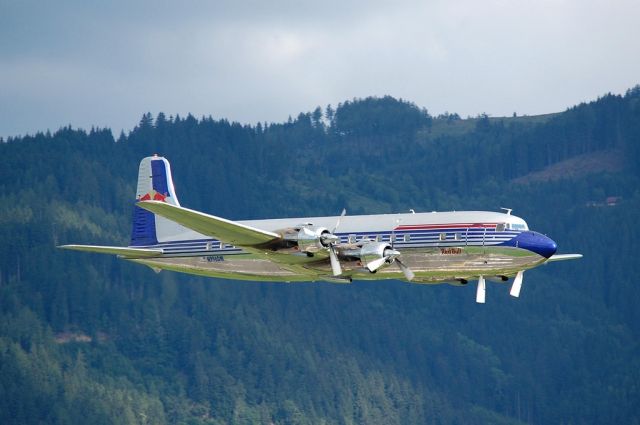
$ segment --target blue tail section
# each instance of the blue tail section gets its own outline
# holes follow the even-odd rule
[[[141,246],[154,245],[158,243],[156,233],[155,218],[154,214],[137,206],[134,206],[133,217],[133,223],[130,246]]]
[[[136,195],[136,200],[154,200],[166,202],[175,205],[179,205],[173,184],[169,162],[165,158],[156,155],[144,158],[140,162]],[[144,246],[157,244],[159,240],[174,236],[178,233],[174,225],[148,211],[134,205],[131,239],[130,246]]]

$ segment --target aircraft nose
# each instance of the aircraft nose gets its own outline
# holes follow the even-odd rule
[[[520,247],[527,249],[540,255],[546,258],[550,258],[557,250],[557,243],[550,238],[537,232],[527,231],[518,236]]]
[[[548,237],[544,235],[540,235],[541,239],[539,243],[539,249],[538,253],[546,258],[550,258],[557,250],[557,245],[555,241]]]

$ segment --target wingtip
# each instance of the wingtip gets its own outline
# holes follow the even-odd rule
[[[550,257],[547,261],[548,262],[560,261],[569,260],[574,260],[583,258],[583,254],[579,254],[575,253],[577,254],[555,254]]]

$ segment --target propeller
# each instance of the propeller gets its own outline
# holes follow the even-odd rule
[[[521,290],[523,279],[523,275],[524,271],[518,271],[513,282],[510,292],[510,295],[514,297],[519,297],[520,292]]]
[[[477,290],[476,298],[476,302],[484,304],[485,303],[486,289],[486,284],[485,279],[483,276],[479,276]]]
[[[385,248],[380,258],[373,260],[366,260],[366,266],[369,271],[374,272],[385,264],[390,264],[402,254],[398,251],[393,249]]]
[[[321,240],[324,245],[328,246],[331,266],[333,275],[336,276],[340,276],[342,273],[342,269],[335,249],[335,245],[341,241],[339,237],[335,235],[335,232],[339,226],[342,218],[346,215],[346,209],[343,209],[341,214],[338,219],[333,229],[330,233],[326,233],[321,236]]]

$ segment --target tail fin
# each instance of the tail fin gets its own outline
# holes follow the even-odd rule
[[[136,195],[136,200],[154,200],[166,202],[173,205],[180,206],[173,183],[170,165],[166,158],[155,155],[143,158],[140,163]],[[137,206],[134,206],[131,240],[130,246],[147,246],[170,240],[178,240],[188,238],[186,234],[191,233],[188,237],[193,237],[193,232],[176,223],[154,214]]]

